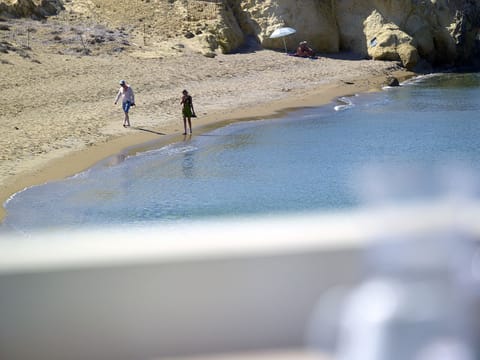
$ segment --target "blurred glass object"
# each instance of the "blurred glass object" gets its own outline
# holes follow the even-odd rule
[[[448,360],[471,360],[478,359],[480,355],[475,347],[475,305],[479,305],[475,289],[479,284],[469,271],[472,265],[475,244],[462,236],[429,233],[404,239],[389,239],[375,245],[368,252],[369,277],[348,295],[339,322],[339,330],[337,358],[341,360]]]
[[[468,205],[474,204],[478,194],[478,187],[473,172],[458,166],[447,166],[441,169],[427,170],[410,167],[391,169],[372,168],[363,174],[364,187],[363,200],[368,205],[383,206],[388,211],[404,205],[421,204],[434,204],[426,207],[424,212],[412,212],[406,220],[393,216],[383,224],[384,231],[364,249],[363,256],[365,270],[364,281],[348,290],[339,286],[323,296],[316,308],[308,336],[309,345],[332,351],[336,360],[480,360],[480,249],[477,237],[470,227],[472,223]],[[437,221],[440,212],[444,221]]]

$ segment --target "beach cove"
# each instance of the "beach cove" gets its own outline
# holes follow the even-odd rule
[[[0,197],[3,203],[13,194],[27,187],[66,177],[87,169],[102,160],[125,151],[130,154],[142,151],[151,146],[152,140],[158,146],[183,139],[179,104],[181,92],[185,87],[192,94],[198,118],[194,120],[194,136],[232,121],[268,118],[296,108],[324,105],[341,96],[380,90],[388,77],[393,75],[401,79],[413,76],[395,63],[360,59],[348,54],[325,54],[316,60],[290,57],[281,52],[264,50],[208,58],[187,48],[177,54],[123,53],[115,55],[77,56],[55,54],[33,43],[31,58],[23,58],[14,53],[2,55],[0,80],[4,85],[0,91],[7,104],[0,115],[2,134],[0,150]],[[135,90],[137,106],[131,113],[132,129],[123,129],[121,108],[112,105],[120,78],[125,78]],[[3,207],[0,218],[6,216]]]

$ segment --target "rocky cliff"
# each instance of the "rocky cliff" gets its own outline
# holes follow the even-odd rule
[[[193,40],[200,44],[205,53],[219,51],[226,53],[235,51],[247,41],[253,39],[263,48],[284,49],[284,39],[289,49],[293,50],[299,41],[306,40],[318,53],[333,53],[341,51],[350,51],[366,58],[397,61],[409,70],[429,67],[479,65],[480,45],[480,0],[262,0],[143,0],[135,2],[137,11],[142,11],[143,27],[147,21],[157,34],[162,34],[162,24],[171,24],[174,19],[183,34],[188,32]],[[42,17],[62,9],[62,0],[0,0],[0,15],[27,16],[31,14]],[[108,0],[65,0],[69,3],[88,3],[99,15],[105,9],[102,21],[108,20],[106,14],[113,14],[118,3]],[[276,29],[283,26],[294,27],[298,32],[283,39],[271,39],[270,34]],[[200,16],[206,13],[208,8],[208,17]],[[129,13],[132,20],[136,14]]]
[[[0,15],[12,17],[31,17],[39,19],[42,19],[48,16],[56,14],[63,9],[63,5],[61,0],[0,0]]]
[[[278,27],[287,26],[295,28],[298,32],[285,39],[292,50],[300,40],[306,40],[319,52],[351,51],[363,56],[375,59],[399,61],[405,68],[412,69],[424,66],[476,65],[476,58],[479,52],[480,0],[423,0],[298,0],[280,0],[250,1],[228,0],[228,5],[242,31],[241,37],[247,34],[254,34],[263,47],[282,49],[283,45],[282,40],[268,38],[272,31]],[[238,45],[238,40],[227,43],[223,50],[228,52],[233,50]]]

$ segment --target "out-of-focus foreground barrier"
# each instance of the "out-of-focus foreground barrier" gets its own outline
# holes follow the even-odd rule
[[[310,214],[249,219],[219,219],[168,226],[154,225],[116,229],[97,229],[43,232],[27,237],[12,235],[0,239],[0,358],[8,360],[102,359],[131,360],[271,350],[318,349],[341,359],[415,359],[432,359],[431,354],[463,354],[463,359],[478,358],[479,310],[480,258],[476,245],[480,232],[480,209],[479,204],[439,202],[398,207],[383,207],[328,214]],[[391,356],[392,352],[407,345],[412,352]]]

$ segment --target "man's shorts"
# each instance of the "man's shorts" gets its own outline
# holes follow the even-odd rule
[[[129,113],[128,112],[131,106],[131,102],[129,101],[125,101],[127,102],[123,102],[122,105],[123,110],[125,113]]]

